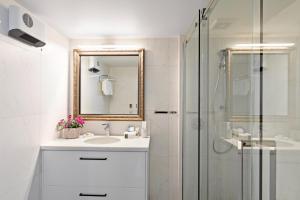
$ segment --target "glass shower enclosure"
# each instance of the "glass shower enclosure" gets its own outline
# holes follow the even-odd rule
[[[200,11],[189,32],[183,45],[185,62],[183,77],[182,132],[182,178],[183,200],[295,200],[300,198],[300,92],[300,52],[298,47],[300,43],[300,0],[212,0],[206,7]]]
[[[199,171],[199,141],[199,106],[199,38],[199,22],[198,17],[194,22],[192,27],[183,45],[184,47],[184,57],[185,67],[183,71],[183,78],[184,82],[183,87],[183,103],[182,108],[183,118],[182,129],[183,127],[182,142],[183,142],[182,149],[182,165],[183,199],[198,199],[199,191],[198,181],[200,176]]]

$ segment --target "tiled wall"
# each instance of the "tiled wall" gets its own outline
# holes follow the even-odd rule
[[[141,48],[145,48],[145,112],[146,120],[150,122],[151,141],[150,152],[150,200],[173,200],[180,199],[179,172],[179,93],[179,38],[149,38],[145,39],[132,38],[128,39],[110,39],[88,40],[71,40],[71,49],[77,48],[81,45],[126,45],[135,46]],[[133,124],[140,125],[140,122],[112,122],[112,134],[121,134],[127,128],[128,124]],[[105,134],[101,122],[87,122],[86,131],[91,131],[98,134]],[[177,114],[154,114],[155,110],[177,111]]]
[[[8,13],[7,6],[15,2],[8,0],[2,0],[0,3],[0,19],[2,22],[0,25],[0,89],[1,96],[0,101],[0,125],[1,129],[0,152],[1,165],[0,166],[0,199],[7,200],[21,200],[19,199],[39,200],[39,168],[38,161],[39,147],[41,140],[55,137],[55,129],[56,121],[67,113],[68,69],[68,40],[64,37],[57,33],[49,27],[47,27],[47,45],[44,49],[30,47],[8,37],[7,32]]]

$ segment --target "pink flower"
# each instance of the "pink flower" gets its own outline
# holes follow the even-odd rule
[[[68,119],[69,122],[72,118],[72,115],[68,115],[67,119]]]
[[[67,122],[67,124],[71,124],[72,119],[72,115],[68,115]]]
[[[73,115],[68,115],[67,120],[62,119],[58,122],[57,126],[57,130],[61,130],[65,128],[79,128],[83,127],[83,126],[85,123],[81,116],[79,116],[73,119],[72,116]]]
[[[63,125],[65,123],[64,120],[65,119],[61,119],[58,123],[59,126]]]
[[[79,116],[75,118],[75,120],[78,124],[83,125],[85,123],[83,119],[81,119],[83,118]]]

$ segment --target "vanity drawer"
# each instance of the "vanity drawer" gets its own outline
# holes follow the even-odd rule
[[[100,152],[78,151],[43,151],[43,184],[46,186],[92,186],[115,187],[121,187],[146,188],[146,152]]]
[[[66,187],[48,186],[47,188],[46,186],[44,193],[43,200],[90,200],[88,199],[101,200],[144,200],[146,199],[145,195],[145,191],[143,189],[129,188],[102,188],[88,187],[90,188],[84,187]]]

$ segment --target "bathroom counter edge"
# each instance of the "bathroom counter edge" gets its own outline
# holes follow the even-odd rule
[[[83,141],[92,137],[81,137],[77,139],[55,139],[51,141],[47,142],[41,144],[40,149],[43,150],[64,150],[83,151],[81,150],[90,151],[114,151],[135,152],[147,152],[149,151],[150,141],[150,137],[146,138],[140,138],[142,137],[126,139],[125,140],[123,136],[112,136],[118,138],[122,141],[116,143],[106,144],[88,144]],[[102,137],[100,136],[92,136],[95,137]]]

